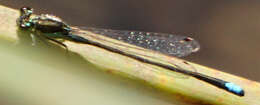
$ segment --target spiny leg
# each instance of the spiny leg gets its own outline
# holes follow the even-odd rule
[[[66,49],[66,54],[69,55],[68,47],[64,44],[63,43],[57,40],[56,40],[54,38],[51,38],[45,35],[43,35],[44,34],[38,31],[33,31],[35,33],[36,33],[35,36],[38,36],[47,46],[48,44],[45,39],[51,40],[49,40],[64,47]],[[34,34],[33,35],[34,35]]]
[[[32,40],[32,44],[30,45],[35,46],[37,42],[36,39],[35,35],[31,33],[30,36]]]
[[[68,49],[66,45],[59,41],[52,38],[50,38],[46,36],[44,36],[45,38],[54,42],[58,44],[63,46],[66,50],[67,52],[68,50]]]
[[[46,42],[46,40],[40,35],[36,34],[35,36],[37,36],[45,45],[49,46],[48,42]]]
[[[35,46],[37,43],[37,38],[46,45],[49,46],[49,45],[46,41],[41,35],[39,32],[32,31],[34,32],[32,33],[30,33],[30,35],[32,39],[32,46]]]
[[[44,41],[44,43],[48,45],[46,41],[43,39],[42,38],[42,37],[52,41],[53,42],[63,46],[66,50],[67,52],[68,50],[68,49],[66,45],[59,41],[54,39],[42,34],[41,32],[37,31],[35,31],[36,34],[40,39]]]
[[[59,41],[54,39],[47,36],[42,36],[49,40],[54,42],[55,43],[56,43],[63,46],[66,50],[66,54],[69,55],[69,53],[67,45],[66,45]]]

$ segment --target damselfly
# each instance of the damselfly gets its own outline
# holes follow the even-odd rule
[[[147,59],[144,56],[146,55],[139,55],[124,51],[107,45],[103,43],[98,42],[94,40],[91,40],[76,34],[79,33],[78,29],[70,26],[54,15],[44,14],[39,15],[33,14],[33,9],[28,7],[24,7],[20,9],[21,15],[17,20],[17,24],[19,27],[21,29],[30,31],[32,34],[47,38],[47,39],[59,44],[67,48],[67,46],[54,38],[58,38],[72,41],[84,44],[88,44],[99,47],[112,52],[126,56],[144,63],[150,64],[156,66],[170,70],[188,75],[203,81],[230,92],[239,96],[244,96],[244,90],[239,86],[233,83],[229,82],[216,78],[205,75],[194,71],[186,70],[166,64]],[[119,40],[120,41],[144,48],[144,49],[156,51],[167,55],[179,57],[187,56],[188,55],[199,50],[199,45],[196,41],[189,37],[182,36],[170,34],[157,33],[151,32],[129,31],[111,30],[105,29],[89,28],[85,28],[87,31],[110,38]],[[102,40],[101,38],[97,40]]]

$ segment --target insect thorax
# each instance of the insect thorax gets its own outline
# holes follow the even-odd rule
[[[71,30],[70,27],[59,18],[55,16],[46,14],[42,14],[44,15],[40,15],[30,19],[30,22],[33,23],[33,27],[36,28],[34,29],[40,31],[44,33],[53,33],[60,32],[64,34],[68,34]]]

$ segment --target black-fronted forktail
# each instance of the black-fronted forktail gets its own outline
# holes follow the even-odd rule
[[[98,42],[94,40],[90,40],[86,37],[80,36],[76,34],[79,33],[78,28],[74,28],[70,26],[63,21],[59,18],[53,15],[45,14],[37,15],[33,13],[33,9],[28,7],[24,7],[20,9],[21,15],[17,20],[17,24],[20,29],[29,31],[33,34],[40,34],[40,36],[59,44],[67,48],[67,46],[61,42],[55,39],[58,38],[73,41],[78,43],[87,44],[102,48],[111,52],[123,55],[144,63],[150,64],[156,66],[170,70],[188,75],[203,81],[230,92],[239,96],[244,96],[245,92],[241,87],[233,83],[229,82],[216,78],[212,77],[196,72],[182,69],[182,68],[158,62],[142,57],[146,55],[140,55],[129,52],[124,51],[115,47],[106,45],[106,44]],[[186,56],[190,54],[199,50],[200,46],[196,41],[189,37],[177,35],[160,33],[148,32],[135,31],[131,31],[111,30],[107,29],[87,28],[83,28],[90,32],[110,38],[114,39],[130,44],[141,47],[148,50],[154,51],[168,55],[177,57],[181,57]],[[102,40],[101,38],[97,40]]]

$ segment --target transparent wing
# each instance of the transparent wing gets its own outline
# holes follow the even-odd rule
[[[177,69],[186,70],[182,68],[190,68],[187,70],[190,70],[196,72],[196,69],[189,64],[182,60],[174,60],[172,61],[167,61],[166,62],[172,65],[176,67],[176,69]],[[105,35],[109,32],[104,32],[102,31],[106,31],[106,29],[97,29],[95,28],[95,31],[97,32],[93,32],[94,30],[90,31],[90,29],[94,29],[94,28],[83,27],[83,28],[80,27],[80,29],[95,33],[101,35],[103,34],[103,36],[107,36],[109,35]],[[144,54],[134,52],[130,51],[128,51],[126,52],[132,54],[145,57],[154,59],[164,62],[166,61],[156,57],[155,57]],[[147,50],[136,48],[138,47],[134,47],[121,44],[112,42],[108,40],[101,38],[95,37],[96,39],[115,44],[121,46],[125,46],[125,48],[132,48],[144,51],[145,51]],[[73,30],[73,34],[77,34],[81,33],[81,35],[83,35],[84,38],[84,34],[88,34],[84,32],[86,31],[82,31],[78,30],[79,28],[75,28],[75,30]],[[190,76],[180,75],[175,75],[174,73],[174,77],[183,78],[187,78]],[[111,34],[110,39],[112,35],[113,34],[113,35],[116,33],[110,33],[108,34]],[[118,31],[122,32],[119,30],[109,30],[112,31]],[[124,42],[127,42],[119,39],[118,39],[116,39]],[[103,32],[103,33],[98,32],[100,31]],[[168,35],[170,34],[166,34],[164,35]],[[161,33],[159,36],[160,37]],[[163,38],[165,38],[164,36]],[[114,37],[113,39],[115,39]],[[159,52],[161,52],[160,50]]]
[[[197,52],[200,48],[200,47],[199,43],[192,38],[186,36],[170,34],[160,33],[151,32],[131,31],[114,30],[108,29],[104,29],[88,27],[78,27],[81,29],[85,30],[98,34],[112,38],[118,40],[134,45],[141,47],[159,52],[172,56],[179,57],[183,57],[188,55],[194,52]]]

